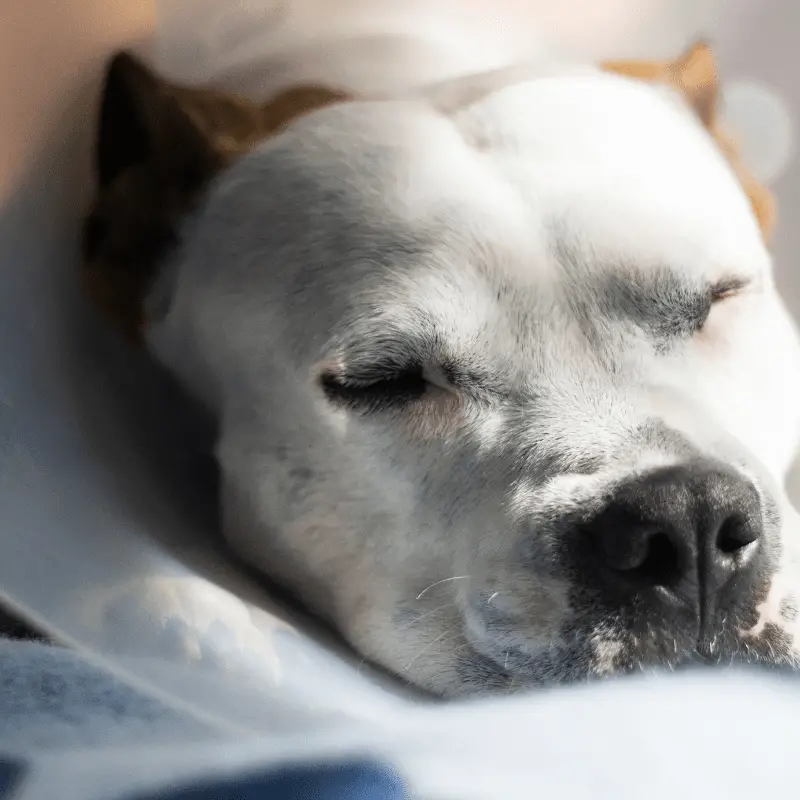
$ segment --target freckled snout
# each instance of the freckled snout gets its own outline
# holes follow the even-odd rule
[[[591,581],[611,603],[643,603],[647,611],[666,614],[677,605],[695,609],[701,627],[706,627],[729,608],[752,593],[763,548],[763,529],[760,499],[755,486],[743,477],[715,463],[701,462],[661,469],[626,482],[616,489],[602,509],[578,529],[579,557]]]

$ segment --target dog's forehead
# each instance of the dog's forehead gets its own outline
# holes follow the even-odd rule
[[[494,251],[496,261],[515,266],[519,280],[564,267],[554,255],[559,233],[597,255],[597,264],[625,263],[628,267],[667,266],[703,274],[752,272],[767,264],[765,248],[750,206],[727,162],[690,111],[671,90],[601,73],[544,77],[505,86],[449,116],[401,104],[354,104],[323,112],[309,141],[312,150],[334,138],[337,158],[323,165],[346,190],[353,214],[380,209],[397,225],[413,230],[449,227],[450,240],[471,236],[483,251]]]
[[[418,101],[349,103],[329,108],[304,119],[239,162],[218,185],[215,204],[226,219],[252,218],[255,243],[243,242],[240,221],[235,232],[240,248],[257,250],[271,237],[284,258],[294,252],[288,297],[304,297],[303,308],[316,307],[320,335],[361,314],[361,327],[381,316],[403,316],[410,307],[429,312],[463,338],[496,325],[501,317],[554,320],[560,285],[579,275],[589,287],[610,273],[660,270],[693,283],[733,275],[745,278],[768,267],[769,261],[749,204],[726,163],[690,112],[668,93],[625,79],[602,74],[540,78],[497,89],[472,105],[447,114]]]
[[[514,188],[529,214],[546,228],[556,227],[599,255],[598,264],[624,262],[635,267],[671,265],[692,271],[749,271],[766,264],[762,238],[746,197],[724,157],[692,112],[671,89],[600,73],[595,75],[550,76],[502,88],[453,118],[464,139],[479,149],[490,161],[498,178]]]
[[[544,78],[498,91],[455,119],[465,138],[486,148],[498,172],[517,189],[530,211],[545,223],[553,221],[611,262],[622,260],[634,265],[671,264],[704,271],[718,267],[730,271],[746,271],[765,263],[763,241],[748,202],[727,162],[708,134],[672,90],[609,75]]]

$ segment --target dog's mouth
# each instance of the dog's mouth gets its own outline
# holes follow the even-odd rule
[[[611,678],[632,673],[673,671],[696,666],[726,667],[744,664],[777,668],[798,666],[797,659],[787,645],[785,635],[776,628],[751,641],[725,642],[710,640],[689,644],[676,637],[646,646],[617,638],[587,640],[579,637],[573,642],[555,641],[544,651],[533,654],[522,648],[509,647],[489,655],[485,648],[471,648],[471,652],[460,656],[459,670],[462,680],[470,686],[470,691],[512,692],[558,684],[571,684]]]
[[[493,635],[485,625],[465,624],[468,653],[461,652],[459,668],[463,680],[475,688],[487,691],[514,691],[560,683],[583,682],[637,672],[672,671],[691,666],[726,666],[747,664],[771,667],[797,667],[799,662],[792,635],[777,622],[757,622],[758,612],[721,614],[714,623],[681,625],[629,612],[602,616],[587,612],[583,623],[563,625],[546,636],[526,637],[521,626],[505,621],[503,636]]]

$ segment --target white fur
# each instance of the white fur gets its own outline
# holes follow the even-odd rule
[[[732,464],[784,507],[780,486],[800,438],[800,379],[797,338],[770,279],[771,263],[747,199],[714,143],[675,95],[619,77],[542,62],[455,87],[402,94],[402,99],[344,104],[310,115],[233,166],[214,186],[173,263],[175,289],[168,315],[147,332],[151,348],[219,418],[226,535],[233,546],[257,567],[289,584],[366,656],[428,689],[451,695],[496,688],[462,676],[458,658],[516,644],[531,656],[565,658],[569,645],[556,626],[573,614],[562,580],[524,571],[514,558],[526,514],[574,501],[574,489],[601,486],[679,458],[677,453],[634,441],[631,431],[647,418],[658,418],[703,454]],[[323,365],[348,361],[371,342],[423,335],[432,323],[450,354],[490,372],[504,391],[482,406],[440,387],[432,395],[445,411],[366,415],[332,408],[315,381]],[[667,266],[691,285],[730,274],[752,281],[743,296],[716,310],[702,334],[659,355],[645,338],[611,318],[588,338],[573,304],[596,302],[595,284],[620,266],[642,275]],[[492,598],[530,625],[489,643],[468,607],[476,592]],[[593,639],[594,674],[611,673],[620,633],[611,629]],[[546,454],[561,463],[561,477],[548,481],[538,460]],[[576,464],[591,457],[601,463],[593,475],[579,478]],[[793,518],[783,517],[779,540],[799,535]],[[776,577],[781,596],[797,591]]]

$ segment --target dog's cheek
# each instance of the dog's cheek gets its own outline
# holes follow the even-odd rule
[[[779,566],[772,577],[766,597],[756,606],[755,625],[741,632],[745,644],[750,640],[757,648],[761,642],[768,640],[772,642],[780,640],[780,648],[786,652],[770,652],[770,657],[786,660],[792,663],[800,663],[800,533],[792,530],[784,532],[781,543],[782,549]],[[778,646],[773,643],[773,649]]]
[[[784,551],[778,577],[781,586],[785,587],[778,608],[778,627],[789,636],[793,663],[800,663],[800,532],[794,530],[784,537],[783,545]]]
[[[800,392],[796,337],[788,318],[772,291],[727,299],[713,309],[705,328],[689,341],[674,364],[684,370],[684,385],[691,385],[694,399],[706,408],[716,426],[737,441],[757,459],[775,480],[782,479],[793,460],[800,431],[798,396]]]
[[[707,320],[703,327],[693,336],[693,344],[705,357],[719,361],[736,357],[737,338],[742,335],[742,324],[747,324],[747,305],[751,298],[739,297],[733,297],[720,302],[712,307]]]

